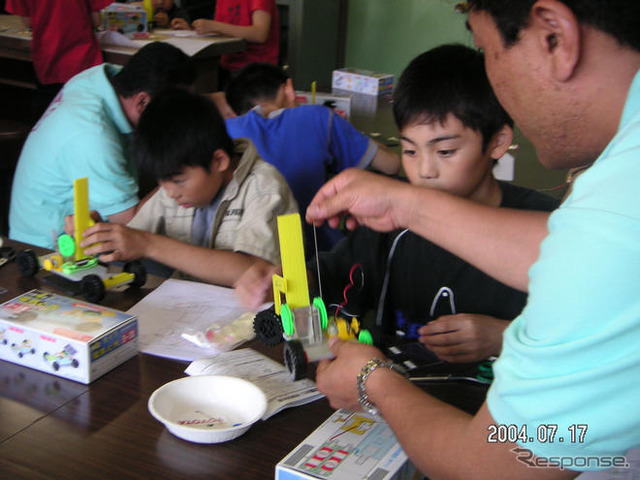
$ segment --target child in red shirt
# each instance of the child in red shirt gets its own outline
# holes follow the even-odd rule
[[[67,80],[84,70],[103,62],[102,54],[93,29],[101,24],[100,10],[110,4],[112,0],[7,0],[5,8],[10,13],[21,16],[26,27],[32,30],[31,52],[36,75],[40,84],[37,93],[38,113],[44,110]]]
[[[198,34],[215,33],[246,39],[247,43],[244,51],[236,53],[223,55],[219,65],[227,72],[233,73],[246,65],[257,61],[278,64],[279,42],[279,21],[275,0],[217,0],[214,20],[197,19],[190,26],[184,19],[173,19],[171,26],[176,29],[194,29]]]

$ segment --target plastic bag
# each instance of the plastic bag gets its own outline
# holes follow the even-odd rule
[[[248,312],[231,321],[222,319],[210,325],[204,332],[200,331],[193,333],[186,332],[181,334],[182,338],[187,340],[202,348],[212,348],[221,352],[229,351],[241,344],[254,338],[255,334],[253,326],[254,313]]]

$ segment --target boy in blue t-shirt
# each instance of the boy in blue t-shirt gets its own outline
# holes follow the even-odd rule
[[[255,144],[262,158],[276,167],[287,180],[301,211],[304,212],[315,194],[331,175],[350,167],[374,169],[386,174],[396,174],[399,169],[399,158],[390,150],[365,136],[329,108],[321,105],[296,106],[295,92],[291,79],[286,76],[280,67],[266,63],[253,63],[240,70],[231,80],[226,91],[227,101],[233,110],[241,116],[226,119],[227,129],[232,138],[247,137]],[[343,237],[340,231],[322,226],[317,232],[319,250],[328,250]],[[312,252],[313,232],[306,225],[307,252]]]

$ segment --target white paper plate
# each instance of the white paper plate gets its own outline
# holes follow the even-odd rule
[[[204,375],[181,378],[168,383],[156,390],[149,399],[148,408],[151,414],[173,434],[183,439],[198,443],[221,443],[235,438],[246,432],[250,426],[262,417],[267,407],[267,401],[264,392],[250,382],[234,377],[215,375]]]

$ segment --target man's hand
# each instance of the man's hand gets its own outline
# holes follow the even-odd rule
[[[500,353],[502,348],[502,334],[509,324],[508,320],[501,320],[490,316],[475,314],[454,314],[440,317],[421,327],[418,331],[420,335],[419,341],[432,351],[442,360],[454,363],[464,363],[480,361]]]
[[[265,262],[257,262],[247,269],[234,285],[235,293],[241,304],[252,311],[256,311],[265,303],[273,300],[272,281],[273,274],[282,274],[281,267],[272,265]]]
[[[387,178],[381,175],[356,169],[348,169],[328,181],[317,193],[308,208],[306,214],[306,221],[319,225],[326,220],[332,228],[336,228],[340,222],[341,217],[347,216],[346,223],[347,228],[352,229],[359,225],[365,225],[377,231],[387,232],[400,228],[406,227],[412,208],[418,208],[418,205],[402,208],[402,203],[411,192],[412,188],[409,184]]]
[[[375,347],[351,341],[347,342],[333,338],[329,342],[332,353],[337,357],[332,360],[324,360],[319,363],[316,372],[316,380],[317,388],[327,396],[333,409],[344,408],[354,411],[361,410],[358,400],[358,396],[356,379],[361,370],[369,360],[375,357],[384,358],[383,354]]]
[[[131,228],[119,224],[107,223],[99,223],[87,229],[84,233],[85,238],[80,245],[88,255],[98,255],[100,261],[106,262],[134,260],[147,257],[147,249],[149,246],[149,234],[144,231]]]

